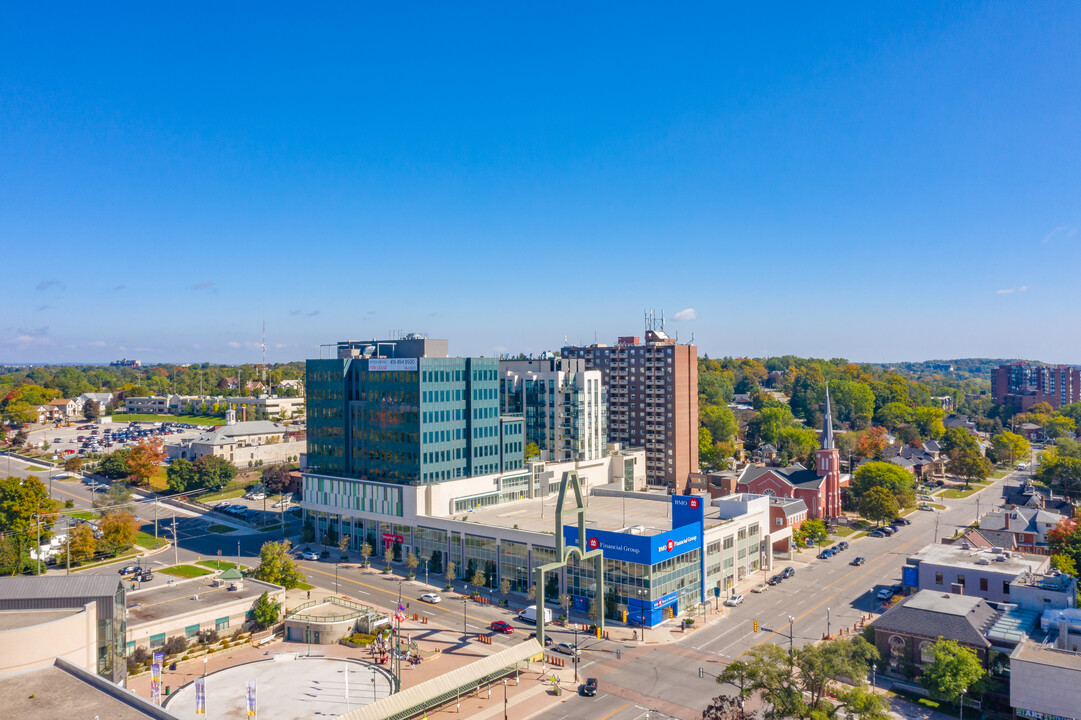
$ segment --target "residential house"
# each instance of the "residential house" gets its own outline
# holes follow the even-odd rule
[[[1021,435],[1031,442],[1042,442],[1046,439],[1042,426],[1029,422],[1025,422],[1016,428],[1015,432]]]
[[[938,443],[933,443],[933,450],[927,450],[926,444],[916,447],[909,445],[890,445],[885,448],[884,456],[887,461],[903,468],[917,477],[926,480],[926,479],[945,476],[946,459],[940,454]]]
[[[1007,507],[1014,506],[1041,509],[1060,514],[1066,517],[1073,517],[1075,510],[1074,504],[1067,498],[1055,495],[1052,489],[1029,482],[1021,486],[1013,485],[1007,485],[1003,487],[1003,505]]]
[[[76,406],[76,414],[85,414],[86,403],[94,403],[99,416],[104,414],[113,399],[113,394],[109,392],[96,392],[94,393],[84,393],[75,398]]]
[[[779,450],[771,444],[767,443],[756,448],[752,454],[752,461],[757,464],[768,465],[775,465],[779,459]]]
[[[1063,515],[1039,508],[1012,506],[1008,508],[992,511],[980,519],[980,528],[991,531],[998,531],[1014,535],[1016,539],[1015,547],[1024,552],[1043,555],[1050,555],[1047,536],[1048,532],[1054,529],[1065,519]]]

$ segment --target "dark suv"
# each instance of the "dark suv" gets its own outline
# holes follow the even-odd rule
[[[596,678],[588,678],[583,688],[583,692],[585,696],[593,697],[597,693],[598,682]]]

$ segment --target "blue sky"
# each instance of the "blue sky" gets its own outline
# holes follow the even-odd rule
[[[1080,3],[780,4],[756,11],[705,5],[607,4],[415,4],[387,6],[269,4],[129,5],[108,16],[92,5],[8,5],[0,32],[0,254],[5,264],[0,362],[148,361],[258,361],[261,323],[266,320],[270,361],[312,358],[319,344],[413,330],[450,339],[453,354],[531,352],[641,332],[643,308],[665,309],[669,328],[710,356],[792,354],[876,361],[985,356],[1081,362],[1081,338],[1074,320],[1081,293]]]

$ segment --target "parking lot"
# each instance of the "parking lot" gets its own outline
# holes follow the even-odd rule
[[[69,427],[48,427],[32,431],[30,439],[32,443],[46,442],[59,460],[74,455],[85,455],[91,453],[107,453],[132,446],[142,439],[150,437],[157,437],[168,442],[174,442],[186,436],[192,436],[206,431],[207,427],[197,426],[188,427],[177,424],[168,424],[163,428],[161,423],[74,423]]]

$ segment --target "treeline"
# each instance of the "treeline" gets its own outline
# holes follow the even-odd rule
[[[203,363],[188,365],[161,364],[141,367],[65,366],[48,366],[29,368],[0,368],[0,418],[15,423],[32,422],[37,420],[32,408],[58,398],[73,398],[88,392],[122,393],[127,397],[141,397],[174,393],[182,395],[245,396],[253,393],[247,384],[262,381],[262,370],[254,365],[231,366]],[[284,380],[303,380],[305,363],[299,361],[268,366],[267,382],[272,389]],[[294,388],[282,388],[276,394],[295,397],[299,391]]]

